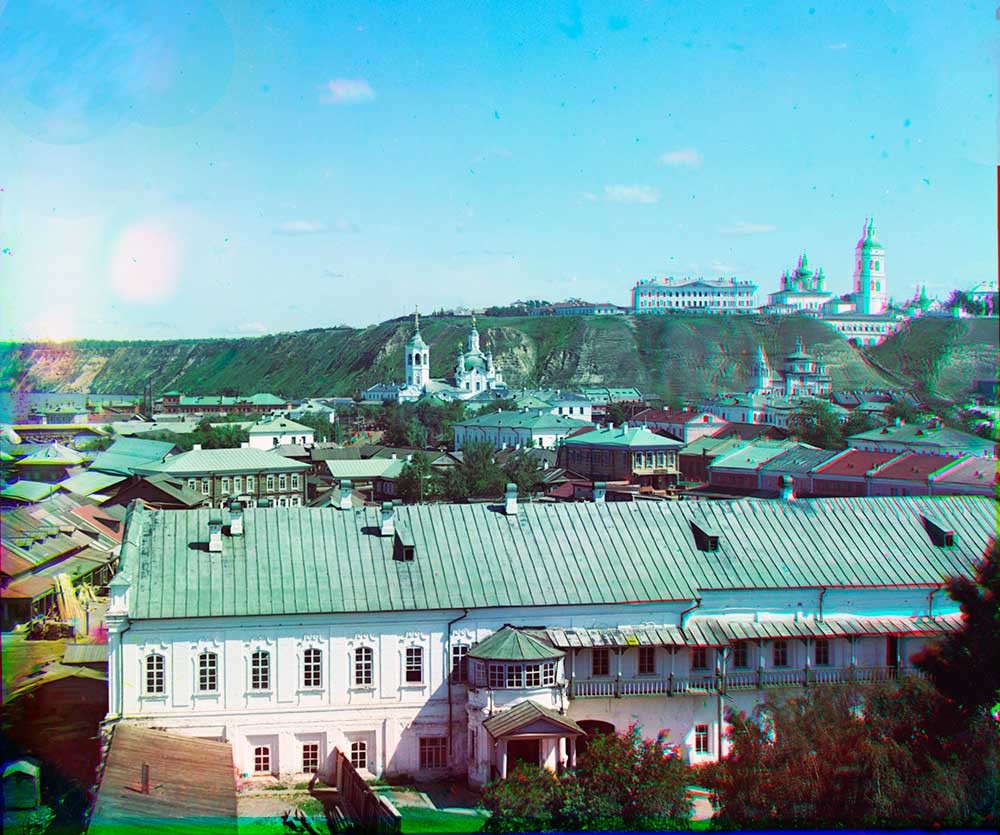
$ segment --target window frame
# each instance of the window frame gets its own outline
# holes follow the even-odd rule
[[[709,724],[699,724],[694,726],[694,753],[697,755],[706,755],[711,754],[710,743]]]
[[[777,639],[772,642],[772,666],[775,668],[787,668],[789,664],[788,641],[784,639]]]
[[[271,651],[261,648],[251,650],[250,657],[250,673],[249,688],[251,692],[260,693],[271,692]],[[260,664],[262,658],[264,663]]]
[[[419,686],[425,684],[425,677],[424,650],[423,646],[417,645],[410,645],[405,647],[403,663],[403,682],[404,686]],[[413,677],[419,674],[419,678]]]
[[[705,671],[709,670],[709,658],[707,646],[694,646],[691,650],[691,671]]]
[[[453,683],[462,684],[469,682],[469,661],[468,654],[470,647],[468,644],[460,643],[456,643],[451,645],[451,679]]]
[[[610,651],[606,648],[593,648],[591,651],[591,678],[606,678],[610,676]],[[598,659],[601,659],[599,663]]]
[[[368,765],[369,759],[368,744],[368,740],[364,739],[355,739],[350,741],[349,759],[353,767],[358,770],[369,770]],[[357,761],[359,752],[363,760],[363,764],[359,765]]]
[[[374,651],[372,647],[365,645],[355,647],[352,654],[352,661],[353,667],[352,674],[353,688],[374,689]]]
[[[827,667],[831,665],[831,648],[829,640],[824,638],[817,638],[814,642],[813,647],[814,655],[813,662],[815,667]]]
[[[166,659],[162,652],[153,651],[146,654],[144,658],[144,695],[148,696],[159,697],[166,695]]]
[[[320,756],[320,743],[313,741],[309,741],[301,743],[301,773],[306,774],[314,774],[318,772]],[[314,762],[310,762],[314,758]]]
[[[652,646],[638,646],[637,665],[637,675],[642,676],[656,676],[657,672],[656,657],[656,647]]]
[[[743,670],[749,668],[749,643],[745,641],[738,641],[734,644],[733,653],[733,669]]]
[[[424,771],[444,769],[448,767],[448,739],[445,735],[435,737],[418,737],[418,764],[419,770]]]
[[[302,690],[317,690],[323,688],[323,651],[317,647],[307,647],[303,650],[302,659]]]
[[[253,757],[253,774],[258,775],[273,774],[271,744],[254,746]],[[266,768],[260,767],[260,764],[266,764]]]
[[[202,650],[197,657],[197,669],[196,694],[215,694],[219,693],[218,682],[218,653],[210,650]]]

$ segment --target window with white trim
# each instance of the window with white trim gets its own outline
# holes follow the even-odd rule
[[[254,773],[259,774],[267,774],[271,773],[271,751],[270,746],[256,746],[254,749]]]
[[[198,659],[198,682],[197,686],[198,692],[214,692],[218,690],[218,657],[216,653],[206,651],[199,654]]]
[[[202,478],[201,483],[202,493],[206,495],[210,494],[210,482],[208,478]]]
[[[302,743],[302,773],[315,773],[318,771],[319,759],[319,743],[313,742]]]
[[[221,490],[223,494],[228,494],[230,489],[230,478],[227,476],[223,476],[221,479]]]
[[[243,476],[233,476],[233,491],[238,494],[243,492]]]
[[[423,683],[424,678],[423,671],[423,648],[412,646],[405,649],[405,658],[404,681],[408,684],[416,684]]]
[[[368,743],[364,740],[355,740],[351,742],[350,755],[350,759],[352,766],[357,769],[368,769]]]
[[[270,690],[271,685],[270,681],[271,677],[270,672],[270,653],[264,650],[255,650],[251,656],[251,680],[250,682],[251,690],[263,691]]]
[[[502,688],[506,686],[505,669],[503,664],[495,663],[488,664],[488,686],[492,688]]]
[[[283,491],[287,489],[287,478],[286,474],[282,473],[278,475],[278,490]]]
[[[156,653],[151,653],[146,656],[145,663],[145,674],[146,694],[153,695],[165,694],[165,658],[162,654]]]
[[[318,688],[322,686],[322,654],[320,649],[314,648],[307,648],[303,654],[303,688]]]
[[[373,685],[373,649],[369,647],[357,647],[354,652],[354,685],[360,687],[368,687]]]
[[[291,474],[291,489],[300,489],[300,478],[299,474]]]
[[[275,488],[275,478],[273,474],[269,474],[266,478],[266,490],[269,492],[273,492]]]
[[[695,725],[694,744],[694,750],[696,754],[709,754],[709,727],[707,724]]]
[[[423,770],[443,768],[447,766],[447,737],[420,737],[419,742],[419,768]]]
[[[246,488],[247,492],[253,492],[255,488],[255,476],[251,475],[246,475]]]

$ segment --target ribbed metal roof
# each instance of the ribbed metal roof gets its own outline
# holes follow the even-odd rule
[[[484,726],[494,739],[509,735],[527,726],[536,726],[531,728],[532,732],[544,732],[546,724],[550,726],[551,730],[567,736],[585,734],[584,730],[573,720],[551,709],[542,706],[531,700],[526,700],[492,716],[484,722]]]
[[[521,630],[506,626],[491,635],[469,650],[469,656],[484,660],[507,661],[524,661],[554,659],[562,656],[563,652]]]
[[[275,508],[246,510],[243,536],[224,536],[222,554],[207,552],[208,509],[157,512],[137,506],[131,510],[122,553],[123,571],[133,582],[131,614],[138,618],[397,611],[515,606],[576,605],[695,599],[700,590],[837,587],[934,586],[948,575],[969,574],[995,532],[995,504],[989,498],[955,496],[774,501],[521,504],[517,515],[505,516],[501,506],[480,504],[398,506],[395,523],[407,527],[415,544],[414,561],[394,561],[393,536],[379,536],[380,509]],[[953,547],[934,546],[921,520],[926,513],[955,532]],[[719,534],[717,551],[699,551],[690,521]]]
[[[163,473],[178,476],[194,476],[206,474],[276,472],[302,471],[309,469],[309,465],[285,458],[268,451],[251,448],[229,449],[194,450],[170,457],[161,463],[150,463],[135,467],[135,473]]]

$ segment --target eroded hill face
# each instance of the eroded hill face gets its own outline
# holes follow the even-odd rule
[[[809,351],[828,363],[836,389],[912,385],[949,397],[959,397],[971,388],[976,377],[996,376],[997,320],[919,320],[880,347],[862,353],[822,322],[805,317],[671,315],[659,317],[555,317],[483,318],[478,321],[483,346],[491,351],[510,386],[633,386],[676,403],[746,386],[759,343],[777,368],[800,336]],[[173,389],[206,395],[228,389],[246,393],[270,391],[291,396],[352,395],[374,383],[402,380],[403,349],[413,330],[407,319],[361,329],[331,328],[245,339],[47,344],[0,345],[0,380],[6,389],[72,391],[102,393],[138,392],[149,381],[157,392]],[[470,321],[458,318],[423,319],[421,331],[431,348],[432,376],[448,378],[453,373],[456,353],[466,342]]]

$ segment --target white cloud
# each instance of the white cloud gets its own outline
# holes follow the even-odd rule
[[[629,204],[650,204],[657,203],[661,197],[659,191],[653,187],[641,185],[625,185],[620,184],[604,186],[604,198],[608,201]]]
[[[323,87],[322,102],[328,104],[347,104],[364,102],[373,100],[376,96],[375,92],[367,80],[360,79],[336,78],[329,81]]]
[[[274,228],[273,232],[277,235],[294,236],[320,234],[327,231],[327,226],[319,221],[315,221],[298,219],[283,222]]]
[[[664,165],[675,166],[698,167],[702,161],[702,156],[700,152],[692,148],[683,148],[667,152],[663,154],[659,157],[659,162]]]
[[[237,332],[244,333],[261,334],[265,333],[267,329],[264,324],[258,321],[242,323],[237,327]]]
[[[737,221],[733,226],[720,229],[720,233],[728,235],[743,235],[764,234],[776,231],[777,227],[769,224],[763,224],[744,221]]]

